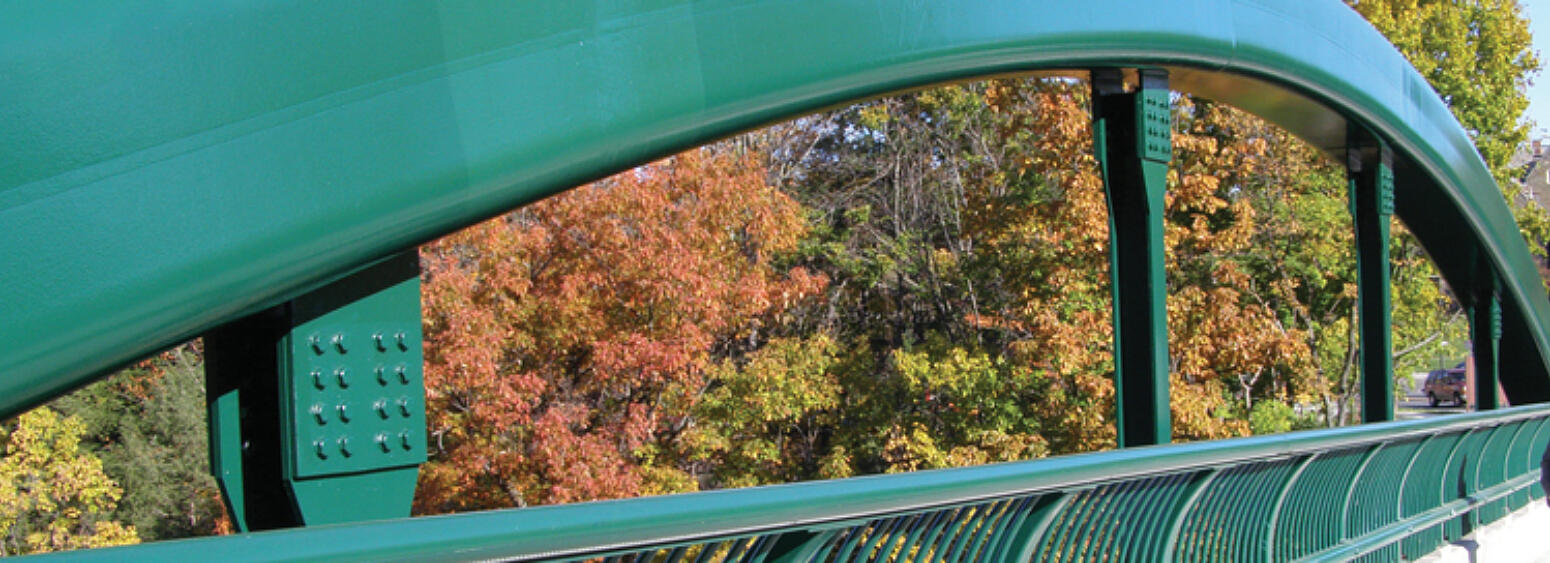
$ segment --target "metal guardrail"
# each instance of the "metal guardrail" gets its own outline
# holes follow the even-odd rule
[[[60,559],[104,557],[115,560],[468,560],[485,559],[703,562],[852,561],[1288,560],[1366,557],[1381,560],[1418,557],[1545,494],[1537,485],[1539,455],[1550,441],[1550,405],[1532,405],[1463,415],[1268,436],[1130,449],[966,468],[622,500],[305,528],[52,555]]]

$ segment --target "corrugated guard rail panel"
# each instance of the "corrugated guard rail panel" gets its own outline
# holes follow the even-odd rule
[[[1116,561],[1256,561],[1414,558],[1541,497],[1538,461],[1550,438],[1550,405],[1532,405],[1463,415],[1246,438],[1139,448],[966,468],[644,498],[306,528],[59,554],[50,557],[125,560],[463,560],[490,559],[633,562]]]

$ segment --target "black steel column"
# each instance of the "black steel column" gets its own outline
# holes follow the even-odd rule
[[[1497,391],[1499,378],[1499,345],[1502,334],[1501,311],[1496,289],[1497,278],[1493,269],[1486,263],[1481,265],[1480,280],[1475,284],[1473,302],[1469,311],[1475,379],[1473,383],[1477,410],[1491,410],[1500,408]]]

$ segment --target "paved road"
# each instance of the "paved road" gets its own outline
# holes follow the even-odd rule
[[[1463,408],[1454,406],[1450,403],[1443,403],[1437,408],[1429,408],[1427,398],[1423,395],[1410,395],[1404,400],[1399,402],[1396,409],[1396,420],[1407,420],[1447,414],[1457,414],[1469,411]]]

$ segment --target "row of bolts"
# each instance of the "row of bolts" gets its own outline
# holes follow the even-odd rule
[[[384,453],[391,452],[390,438],[386,432],[378,432],[374,440]],[[316,439],[313,443],[317,456],[321,459],[328,459],[327,442],[323,439]],[[340,453],[346,457],[354,455],[348,437],[340,437],[337,442]],[[406,451],[412,449],[412,444],[408,431],[402,431],[398,433],[399,444]]]
[[[347,353],[346,336],[342,333],[336,333],[330,338],[330,342],[339,353]],[[325,353],[326,349],[320,336],[315,334],[309,337],[308,341],[315,353],[320,355]],[[372,338],[375,348],[379,351],[385,352],[388,348],[383,333],[373,333]],[[400,331],[393,335],[396,346],[402,351],[408,351],[407,337],[404,332]]]

